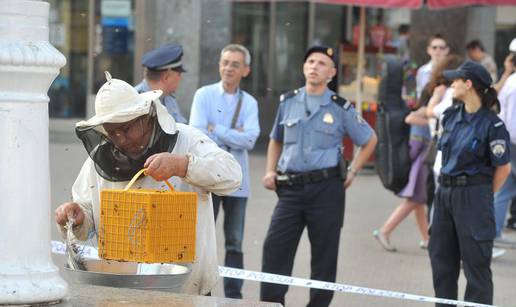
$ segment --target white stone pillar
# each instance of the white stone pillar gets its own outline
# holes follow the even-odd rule
[[[49,3],[42,1],[10,0],[0,0],[0,304],[22,304],[50,302],[60,300],[66,295],[68,287],[66,283],[59,275],[58,268],[52,263],[50,246],[51,232],[49,157],[49,138],[48,99],[47,92],[50,85],[66,62],[66,58],[49,43]]]

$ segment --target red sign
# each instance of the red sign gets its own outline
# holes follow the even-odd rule
[[[337,4],[352,5],[368,7],[395,8],[410,8],[415,9],[420,8],[422,4],[422,0],[319,0],[316,2],[321,2],[333,4]]]
[[[427,4],[430,8],[435,9],[440,9],[445,8],[465,6],[476,5],[516,5],[516,0],[427,0]]]

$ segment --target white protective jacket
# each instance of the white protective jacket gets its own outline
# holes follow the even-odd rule
[[[176,145],[171,153],[176,154],[189,154],[189,163],[187,173],[185,178],[172,177],[169,181],[178,191],[189,191],[198,193],[198,199],[196,239],[196,258],[191,267],[192,271],[183,288],[183,293],[203,295],[211,291],[217,281],[218,275],[218,263],[217,259],[215,227],[211,196],[210,191],[220,195],[229,195],[240,186],[242,178],[241,168],[232,155],[219,148],[212,140],[193,127],[177,123],[176,128],[179,132]],[[110,182],[99,176],[96,171],[93,162],[89,157],[85,162],[72,188],[73,201],[79,204],[85,213],[85,219],[83,224],[74,228],[74,233],[78,239],[83,241],[88,239],[89,234],[99,228],[100,208],[100,191],[104,189],[123,189],[129,182]],[[150,177],[144,177],[135,182],[133,188],[167,189],[163,182],[158,182]],[[64,234],[64,228],[60,227],[60,231]]]

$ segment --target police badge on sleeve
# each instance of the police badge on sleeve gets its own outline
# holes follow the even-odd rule
[[[504,154],[506,150],[506,144],[505,140],[501,139],[497,139],[499,140],[494,140],[490,142],[490,149],[493,155],[498,158],[501,158]]]

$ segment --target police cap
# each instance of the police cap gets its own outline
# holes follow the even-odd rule
[[[484,88],[490,87],[493,81],[488,71],[481,65],[472,61],[468,60],[458,68],[455,70],[447,70],[443,72],[443,76],[447,79],[452,81],[458,79],[470,80]]]
[[[151,70],[161,71],[162,70],[175,70],[181,72],[185,72],[182,63],[183,49],[181,45],[172,43],[151,50],[143,55],[141,62],[142,65]]]
[[[304,62],[305,62],[312,53],[321,53],[327,56],[332,60],[335,65],[336,61],[336,53],[334,49],[334,48],[328,46],[322,45],[315,45],[308,49],[305,54],[303,63]]]

